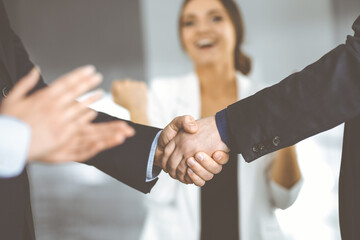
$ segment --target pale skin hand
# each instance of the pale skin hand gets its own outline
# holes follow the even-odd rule
[[[217,151],[229,152],[229,149],[222,141],[216,126],[215,117],[214,116],[206,118],[197,121],[198,127],[199,128],[197,132],[193,134],[190,134],[183,131],[178,134],[167,145],[164,151],[162,158],[163,169],[165,169],[169,172],[170,176],[174,178],[183,179],[184,175],[187,171],[187,167],[186,160],[187,159],[193,156],[198,152],[203,152],[210,156]]]
[[[3,102],[0,111],[1,114],[12,116],[21,120],[30,125],[32,132],[30,148],[28,155],[28,161],[60,162],[75,160],[87,160],[84,158],[93,156],[97,150],[102,149],[107,146],[113,146],[115,143],[122,142],[122,139],[111,139],[109,136],[100,134],[98,140],[107,142],[102,147],[98,147],[94,150],[90,150],[82,148],[76,148],[76,151],[69,151],[66,147],[71,141],[73,144],[76,139],[84,145],[89,145],[90,140],[84,137],[89,133],[95,134],[97,128],[89,123],[95,118],[97,114],[85,106],[99,99],[100,94],[96,94],[88,99],[81,103],[73,100],[99,84],[102,80],[102,76],[96,72],[94,67],[86,66],[75,70],[61,77],[50,86],[40,90],[27,97],[28,92],[33,89],[40,77],[39,71],[35,68],[16,85],[10,95]],[[48,158],[56,153],[56,157],[62,155],[62,159],[56,158]],[[113,129],[115,135],[120,132],[119,128]],[[123,136],[130,136],[128,129]],[[79,155],[79,159],[73,158]]]
[[[133,136],[135,132],[128,124],[123,121],[111,121],[113,122],[101,123],[95,123],[97,124],[88,123],[84,126],[80,128],[78,132],[66,143],[56,150],[47,155],[38,161],[44,162],[59,163],[66,161],[75,161],[80,162],[85,161],[94,156],[100,152],[112,147],[122,144],[126,139]]]
[[[220,143],[209,149],[207,144],[211,137],[214,137],[215,142],[217,139],[214,134],[209,134],[212,127],[210,124],[211,119],[206,119],[195,122],[193,118],[189,116],[185,116],[176,118],[165,128],[160,137],[154,163],[157,166],[161,167],[164,171],[169,173],[171,177],[185,183],[194,183],[199,186],[204,186],[204,180],[208,181],[216,174],[220,172],[222,163],[226,163],[228,161],[228,157],[227,153],[229,150],[221,140],[219,135]],[[193,157],[196,153],[202,151],[203,157],[203,161],[200,161],[192,163],[190,158],[189,160],[189,164],[193,168],[189,172],[186,159]],[[202,143],[196,142],[198,137],[202,137],[207,139]],[[210,156],[214,157],[217,161],[209,157]],[[217,129],[215,124],[216,133],[218,134]],[[184,150],[185,154],[180,153]]]
[[[145,125],[148,125],[149,123],[147,116],[147,87],[144,82],[136,81],[130,79],[120,80],[113,81],[111,90],[114,102],[123,107],[129,110],[131,119],[134,122]]]
[[[208,161],[208,157],[205,153],[209,154],[217,149],[226,152],[230,151],[222,141],[219,135],[214,117],[209,117],[198,121],[197,122],[199,130],[194,134],[190,134],[183,132],[179,133],[165,148],[162,161],[170,175],[174,176],[178,179],[184,179],[184,172],[191,177],[192,181],[197,181],[198,184],[202,185],[213,178],[214,174],[218,174],[221,170],[221,166],[227,163],[228,157],[218,161],[214,154],[212,161]],[[297,160],[295,147],[293,146],[277,151],[271,170],[271,178],[276,182],[285,188],[289,189],[300,180],[301,175]],[[188,157],[199,151],[205,152],[202,158],[198,152],[193,159],[193,157]],[[208,165],[214,163],[215,160],[219,166],[215,165],[211,167]],[[185,164],[185,158],[187,163],[187,167]]]
[[[165,148],[162,161],[163,167],[173,177],[182,181],[189,176],[194,183],[196,181],[198,186],[204,185],[206,181],[208,181],[212,179],[214,175],[220,173],[222,169],[221,166],[227,163],[228,159],[228,156],[218,159],[215,152],[213,159],[209,159],[209,156],[205,153],[209,154],[217,149],[225,152],[219,152],[220,153],[228,152],[229,150],[223,142],[222,142],[217,129],[214,116],[197,121],[199,130],[193,134],[189,134],[181,131]],[[297,160],[295,146],[293,146],[277,151],[275,157],[271,170],[271,178],[280,185],[288,189],[294,186],[301,178],[301,174]],[[194,159],[194,157],[187,157],[192,155],[197,152]],[[187,166],[184,164],[186,159]],[[183,176],[187,173],[186,177]],[[203,151],[203,153],[198,152]]]
[[[187,161],[188,168],[185,177],[186,182],[188,175],[195,185],[200,186],[204,186],[206,182],[210,180],[217,174],[221,172],[223,165],[227,163],[229,159],[229,155],[226,153],[221,151],[217,151],[210,157],[206,153],[200,152],[195,155],[195,159],[192,157],[188,158]],[[181,178],[181,175],[177,174],[178,178]]]

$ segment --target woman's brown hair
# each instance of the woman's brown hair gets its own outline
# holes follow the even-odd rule
[[[235,29],[236,37],[236,49],[234,53],[235,66],[236,70],[240,71],[242,74],[247,75],[251,72],[251,59],[243,52],[241,48],[243,43],[244,35],[244,27],[243,20],[238,7],[234,0],[219,0],[222,4],[226,10],[232,22]],[[180,14],[179,23],[179,33],[181,37],[181,15],[183,11],[186,6],[191,0],[184,0],[181,10]]]

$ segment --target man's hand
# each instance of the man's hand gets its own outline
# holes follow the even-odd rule
[[[113,122],[99,123],[94,124],[92,123],[88,123],[84,126],[80,128],[78,132],[67,142],[59,148],[47,155],[41,158],[37,160],[41,162],[61,163],[65,161],[75,161],[80,162],[85,161],[94,156],[98,153],[102,151],[115,146],[121,144],[128,138],[133,136],[135,132],[128,124],[123,121],[111,121]]]
[[[199,127],[197,122],[190,116],[182,116],[174,119],[163,131],[160,136],[154,162],[155,165],[162,168],[166,172],[171,172],[170,176],[186,184],[194,183],[198,186],[202,186],[216,174],[220,172],[223,164],[225,164],[228,160],[227,148],[223,148],[227,151],[217,151],[215,150],[210,153],[198,153],[196,157],[197,162],[191,161],[195,159],[193,157],[197,153],[195,152],[191,155],[189,155],[188,164],[186,163],[185,159],[180,164],[180,161],[175,164],[172,162],[167,162],[174,152],[175,148],[173,144],[176,139],[183,134],[186,134],[195,137],[198,133]],[[188,165],[190,166],[193,170],[188,170]],[[220,150],[223,146],[221,144]]]
[[[175,118],[170,124],[169,124],[165,127],[160,136],[159,139],[156,151],[154,164],[159,167],[166,171],[167,169],[166,165],[167,163],[163,161],[162,160],[164,155],[166,155],[164,152],[165,148],[170,141],[182,130],[187,132],[190,134],[196,133],[198,129],[196,122],[192,116],[183,116]],[[169,154],[171,153],[166,153]]]
[[[186,182],[192,182],[196,185],[201,187],[205,185],[205,183],[213,178],[215,174],[220,173],[222,169],[222,165],[226,164],[229,159],[229,155],[225,152],[217,151],[211,157],[205,153],[201,152],[198,153],[193,157],[188,158],[186,162],[188,166],[186,174],[184,178]],[[181,179],[184,174],[182,173],[180,176],[178,169],[177,172],[177,177]]]
[[[162,159],[162,168],[166,170],[170,175],[172,177],[186,182],[185,173],[188,173],[186,160],[190,158],[190,164],[191,162],[191,157],[195,156],[199,151],[205,153],[209,156],[212,156],[217,151],[221,151],[226,153],[230,151],[228,147],[223,143],[219,134],[214,116],[203,119],[197,121],[197,129],[196,133],[190,133],[187,131],[181,131],[172,139],[168,142],[163,152]],[[202,176],[198,176],[205,181],[210,180],[210,174],[203,174],[206,172],[203,172]],[[211,173],[212,175],[218,173],[215,168]],[[200,172],[192,168],[192,172],[201,174]],[[191,178],[193,181],[194,177]]]
[[[32,133],[30,147],[28,155],[28,161],[37,161],[56,162],[74,160],[85,160],[99,151],[122,142],[124,138],[132,135],[130,127],[123,123],[119,126],[115,127],[116,123],[99,125],[91,124],[91,121],[96,117],[97,113],[86,107],[98,99],[102,94],[96,94],[80,103],[74,100],[89,90],[100,84],[102,80],[102,76],[96,72],[94,67],[90,66],[86,66],[75,70],[61,77],[50,86],[37,91],[29,96],[29,92],[33,89],[40,77],[39,71],[35,68],[17,84],[7,98],[3,102],[1,106],[0,113],[18,118],[30,125]],[[93,146],[94,140],[89,134],[90,132],[93,137],[98,137],[99,144],[92,149],[84,148]],[[111,137],[105,133],[112,130],[115,137]],[[109,126],[109,129],[104,130],[105,126]],[[121,138],[117,136],[122,134]]]

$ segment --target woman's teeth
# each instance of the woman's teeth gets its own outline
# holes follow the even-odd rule
[[[203,39],[197,42],[197,46],[201,48],[210,47],[212,47],[214,45],[214,41],[209,39]]]

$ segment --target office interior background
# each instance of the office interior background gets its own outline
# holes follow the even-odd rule
[[[101,0],[65,0],[59,1],[37,0],[5,0],[12,26],[22,39],[33,61],[41,67],[45,81],[49,83],[63,73],[83,64],[94,64],[105,77],[102,87],[109,91],[113,79],[129,78],[149,82],[153,77],[182,75],[192,70],[191,62],[181,49],[177,33],[177,20],[182,0]],[[138,239],[146,213],[143,202],[143,195],[89,166],[75,163],[57,166],[49,166],[38,164],[30,166],[33,206],[37,236],[39,240],[73,239],[132,240]],[[237,0],[243,15],[246,29],[245,50],[252,58],[255,64],[251,78],[260,86],[269,86],[318,59],[328,51],[345,41],[347,34],[352,34],[351,25],[360,12],[360,0]],[[342,142],[342,125],[329,131],[303,141],[296,146],[304,181],[304,186],[296,203],[290,209],[276,212],[284,232],[292,240],[340,239],[338,220],[338,181]],[[129,117],[125,110],[112,106],[111,111],[117,111],[118,116]]]

